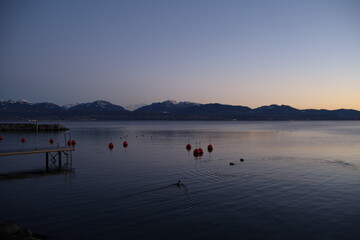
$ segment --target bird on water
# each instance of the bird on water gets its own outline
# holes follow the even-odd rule
[[[176,184],[178,187],[183,186],[185,185],[179,180],[178,181]]]

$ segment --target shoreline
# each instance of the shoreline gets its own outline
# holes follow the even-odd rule
[[[66,131],[71,129],[67,128],[60,124],[46,124],[26,123],[0,123],[0,132],[8,132],[21,131],[34,132],[39,131],[43,132],[58,131]]]

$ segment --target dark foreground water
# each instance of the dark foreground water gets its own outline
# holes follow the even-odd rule
[[[77,140],[72,165],[76,172],[46,176],[0,181],[0,220],[13,220],[23,227],[50,236],[54,239],[350,239],[360,239],[360,122],[330,121],[326,122],[111,122],[67,122],[62,124],[71,128],[71,137]],[[0,143],[0,149],[42,146],[49,146],[48,140],[52,137],[63,146],[64,134],[41,133],[36,138],[36,134],[0,133],[5,138]],[[4,157],[0,157],[0,173],[45,168],[45,154]],[[205,154],[200,158],[195,158],[191,152],[200,141]],[[210,139],[215,150],[210,154],[206,150]],[[190,153],[184,148],[189,141],[193,147]],[[122,145],[125,135],[129,145],[125,150]],[[111,152],[107,145],[111,141],[116,145]],[[25,144],[20,143],[21,136],[28,138]],[[179,180],[183,182],[184,186],[173,185]]]

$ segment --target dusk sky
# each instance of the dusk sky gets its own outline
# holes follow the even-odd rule
[[[206,103],[218,103],[256,107],[272,104],[284,104],[303,109],[308,108],[327,109],[350,108],[360,110],[360,0],[250,0],[244,1],[162,0],[145,1],[131,0],[127,1],[57,0],[1,0],[0,5],[0,99],[26,99],[32,102],[50,102],[61,104],[88,102],[101,99],[123,106],[163,101],[169,99]]]

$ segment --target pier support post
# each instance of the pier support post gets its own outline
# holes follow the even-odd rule
[[[61,162],[61,151],[59,151],[58,154],[58,158],[59,170],[61,170],[62,163]]]
[[[49,169],[49,154],[50,153],[46,152],[46,171],[50,170]]]

